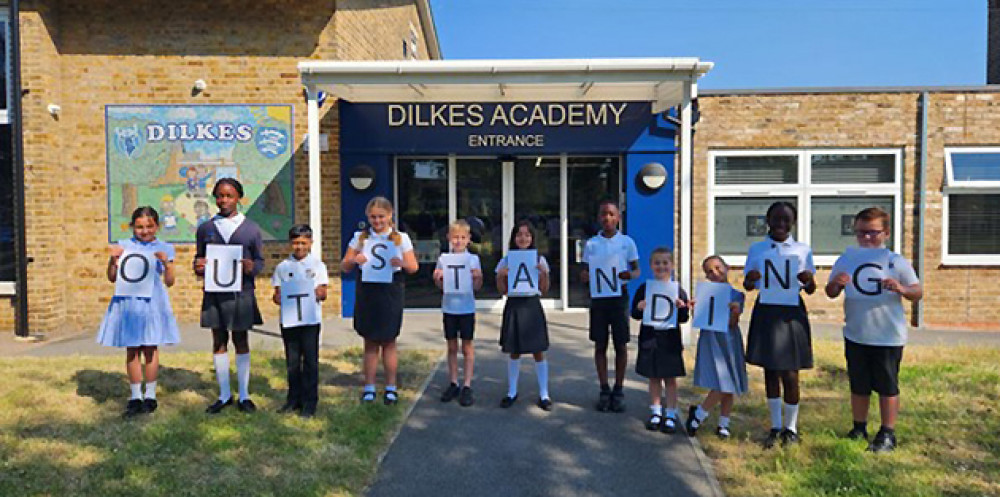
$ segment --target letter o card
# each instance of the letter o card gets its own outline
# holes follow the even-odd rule
[[[391,263],[391,259],[400,257],[398,248],[394,243],[388,240],[375,240],[369,239],[365,241],[362,253],[364,254],[367,260],[361,267],[362,277],[362,282],[381,283],[389,283],[393,282],[394,268]]]
[[[281,323],[284,328],[316,324],[320,324],[320,307],[315,294],[315,282],[311,279],[293,279],[282,282],[280,294],[281,298]]]
[[[730,314],[729,309],[732,287],[726,283],[703,281],[698,284],[696,294],[696,302],[694,310],[692,326],[699,329],[720,332],[728,332]]]
[[[882,297],[884,293],[882,281],[887,277],[888,261],[890,252],[883,249],[852,248],[847,250],[844,256],[846,260],[841,266],[851,279],[845,288],[846,298],[853,299],[869,299]]]
[[[599,257],[591,257],[590,261],[588,265],[590,294],[591,298],[613,297],[621,295],[623,283],[619,278],[619,273],[627,270],[627,266],[623,258],[615,254]]]
[[[647,280],[645,290],[645,307],[643,313],[642,324],[650,326],[658,330],[677,328],[677,314],[676,303],[679,293],[679,286],[677,282],[673,281]]]
[[[539,271],[537,267],[539,262],[537,250],[532,249],[530,250],[510,250],[507,256],[508,266],[508,273],[507,277],[508,289],[508,296],[531,296],[539,294]]]
[[[442,254],[440,258],[441,269],[443,272],[443,292],[447,294],[466,294],[473,293],[473,282],[471,270],[471,258],[468,253],[450,254]]]
[[[115,286],[115,296],[126,297],[138,297],[151,298],[156,277],[158,279],[157,260],[153,253],[141,251],[127,250],[119,258]]]
[[[757,281],[757,285],[760,289],[759,298],[760,303],[787,306],[799,306],[799,293],[801,286],[797,278],[800,266],[799,257],[773,254],[769,254],[760,262],[761,279]]]
[[[243,247],[239,245],[208,244],[206,247],[205,292],[212,293],[238,292],[242,290],[242,265]]]

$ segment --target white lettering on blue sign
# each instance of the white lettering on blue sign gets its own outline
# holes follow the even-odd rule
[[[473,148],[480,147],[544,147],[545,135],[499,135],[495,134],[483,135],[478,135],[474,134],[468,136],[468,146]]]

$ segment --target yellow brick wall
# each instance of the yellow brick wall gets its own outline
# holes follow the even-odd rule
[[[710,95],[699,98],[701,120],[697,125],[693,153],[693,274],[700,275],[699,261],[707,254],[710,231],[707,223],[709,152],[717,150],[848,148],[889,148],[902,150],[903,172],[902,253],[911,261],[915,259],[919,178],[919,92],[895,93],[846,93],[726,95]],[[941,264],[942,186],[944,175],[944,146],[949,145],[1000,145],[1000,93],[946,93],[930,93],[928,124],[928,171],[926,209],[925,325],[932,326],[1000,328],[1000,268],[945,266]],[[818,269],[817,281],[821,288],[805,302],[816,320],[840,322],[843,318],[841,301],[830,301],[821,291],[829,276],[829,266]],[[741,283],[740,271],[734,271],[733,283]]]
[[[23,87],[30,91],[24,102],[28,251],[34,261],[29,267],[29,315],[32,332],[57,332],[96,328],[113,291],[104,274],[107,257],[107,215],[104,108],[106,104],[290,104],[294,105],[296,221],[308,222],[308,158],[300,146],[307,132],[306,107],[296,63],[305,59],[401,58],[403,33],[409,36],[409,23],[421,29],[413,1],[376,2],[316,0],[215,1],[49,1],[38,0],[21,2]],[[333,271],[333,291],[325,309],[331,315],[341,312],[336,264],[339,259],[339,168],[337,146],[339,130],[333,97],[321,108],[321,128],[330,138],[330,152],[322,154],[324,258]],[[201,298],[200,283],[190,271],[194,245],[177,245],[177,283],[170,291],[175,313],[181,322],[197,322]],[[266,320],[276,317],[276,308],[270,301],[269,271],[288,253],[285,242],[265,244],[266,269],[257,282],[257,296]],[[0,331],[13,329],[13,312],[6,306],[0,310]],[[53,119],[45,109],[50,102],[62,106],[60,119]],[[201,94],[191,95],[195,79],[205,79],[208,88]],[[426,58],[427,46],[421,45],[419,52]],[[358,35],[365,32],[383,42]]]

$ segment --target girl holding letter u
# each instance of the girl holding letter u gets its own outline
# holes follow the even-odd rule
[[[813,368],[810,324],[803,300],[797,294],[798,305],[762,303],[763,295],[758,295],[751,317],[747,343],[746,362],[764,368],[766,396],[771,419],[771,429],[763,443],[764,448],[771,448],[780,439],[782,446],[799,442],[797,423],[800,396],[799,381],[799,370]],[[765,290],[766,283],[782,284],[794,289],[796,294],[802,290],[811,295],[815,292],[813,253],[809,245],[795,241],[791,235],[797,216],[796,208],[790,202],[780,201],[772,204],[766,211],[766,220],[769,231],[765,239],[750,246],[746,261],[744,287],[748,291],[758,289]],[[780,259],[790,257],[799,261],[794,274],[782,272]],[[784,407],[780,396],[784,388]]]
[[[374,403],[376,396],[376,372],[380,351],[382,356],[386,383],[383,401],[384,405],[395,405],[398,401],[396,381],[397,367],[397,347],[396,342],[402,323],[404,296],[404,280],[402,271],[412,274],[419,269],[411,240],[407,234],[397,231],[393,225],[393,205],[384,197],[378,196],[371,199],[366,206],[366,214],[369,225],[368,229],[354,233],[341,264],[341,270],[346,274],[359,267],[361,276],[356,283],[356,291],[353,326],[356,331],[364,340],[363,370],[365,383],[361,399],[362,404]],[[366,281],[366,272],[370,278],[378,269],[391,272],[388,281]]]

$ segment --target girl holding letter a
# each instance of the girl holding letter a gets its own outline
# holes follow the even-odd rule
[[[797,423],[800,396],[799,381],[799,370],[813,368],[811,332],[805,305],[798,293],[802,290],[811,295],[816,291],[812,250],[807,244],[795,241],[790,233],[796,221],[797,211],[790,202],[780,201],[772,204],[765,213],[769,232],[765,239],[750,246],[746,261],[744,287],[748,291],[760,288],[761,292],[753,308],[747,342],[746,362],[764,368],[767,402],[771,420],[771,430],[763,442],[764,448],[771,448],[780,439],[782,446],[799,442]],[[797,305],[763,303],[764,293],[779,285],[794,289]],[[791,275],[790,264],[781,262],[798,259],[795,276]],[[784,407],[780,396],[784,388]]]
[[[658,430],[668,434],[674,434],[679,424],[677,409],[678,395],[676,378],[686,375],[682,353],[683,347],[679,326],[689,319],[689,306],[695,302],[689,301],[687,293],[672,280],[673,269],[672,254],[668,248],[658,247],[651,252],[650,263],[655,279],[640,285],[634,296],[631,309],[631,318],[643,321],[639,334],[639,349],[636,361],[636,373],[648,379],[650,402],[650,416],[645,424],[648,431]],[[647,301],[647,286],[661,281],[677,288],[673,299],[656,293]],[[646,323],[651,319],[659,319],[653,315],[654,307],[664,307],[668,309],[667,320],[662,325]],[[665,416],[661,403],[661,395],[666,390],[666,411]],[[664,314],[657,309],[655,314]]]
[[[353,325],[355,330],[364,340],[363,370],[365,383],[361,399],[362,404],[374,403],[376,396],[376,372],[380,351],[384,367],[386,384],[383,401],[385,405],[395,405],[398,401],[396,381],[397,367],[397,340],[402,324],[404,293],[403,270],[411,274],[419,269],[410,236],[393,229],[393,205],[384,197],[378,196],[371,199],[365,208],[370,228],[354,233],[341,264],[341,270],[346,274],[358,268],[362,276],[357,280]]]
[[[742,336],[739,326],[739,318],[743,311],[745,295],[728,285],[728,265],[719,255],[712,255],[703,260],[702,267],[709,282],[723,284],[729,291],[729,312],[726,320],[727,332],[720,332],[708,329],[702,329],[699,337],[694,375],[694,386],[712,390],[699,406],[690,406],[685,426],[688,434],[694,436],[699,427],[706,421],[712,408],[717,404],[721,404],[721,411],[715,435],[722,439],[730,438],[729,418],[734,402],[734,395],[741,395],[748,391],[748,381],[745,363]],[[699,297],[699,307],[712,305],[703,297]],[[701,313],[702,309],[698,309],[696,315]]]
[[[538,406],[545,411],[551,410],[552,404],[548,390],[549,366],[543,355],[549,346],[546,318],[539,297],[549,289],[549,266],[544,256],[535,255],[537,274],[534,289],[522,295],[514,296],[508,294],[509,286],[524,285],[522,278],[531,278],[525,263],[510,263],[516,251],[525,251],[536,254],[535,236],[529,220],[521,220],[514,227],[510,237],[509,246],[510,252],[499,261],[496,270],[498,291],[507,297],[504,308],[499,342],[503,352],[511,355],[508,364],[508,392],[501,402],[501,408],[510,408],[518,398],[518,381],[521,354],[532,354],[535,360],[539,394]],[[514,284],[508,285],[509,279],[514,279]]]
[[[107,268],[107,278],[116,285],[116,294],[112,299],[98,331],[97,342],[105,346],[126,347],[127,359],[126,366],[131,392],[123,417],[128,418],[155,411],[157,407],[156,390],[159,361],[158,345],[179,343],[179,333],[166,288],[172,286],[175,280],[173,261],[176,252],[171,244],[158,240],[155,235],[159,227],[158,211],[146,205],[135,210],[132,215],[130,225],[133,230],[133,237],[112,246]],[[152,280],[151,288],[137,291],[133,288],[124,288],[123,282],[140,285],[139,280]],[[140,389],[145,374],[145,397]],[[141,363],[140,356],[145,357],[145,368]]]
[[[250,365],[249,328],[263,323],[256,300],[254,278],[263,270],[262,235],[258,225],[238,211],[238,206],[245,193],[241,183],[233,178],[220,178],[214,186],[213,192],[219,212],[211,220],[200,225],[196,233],[196,253],[193,272],[206,280],[201,313],[201,326],[212,330],[214,367],[219,387],[219,398],[205,410],[210,414],[216,414],[234,403],[230,387],[230,363],[227,349],[231,330],[235,348],[239,394],[238,409],[242,412],[251,413],[257,410],[249,395]],[[234,249],[243,256],[239,261],[216,258],[213,254],[223,254]],[[224,286],[233,286],[233,290],[219,291]],[[236,286],[238,278],[242,282]]]

